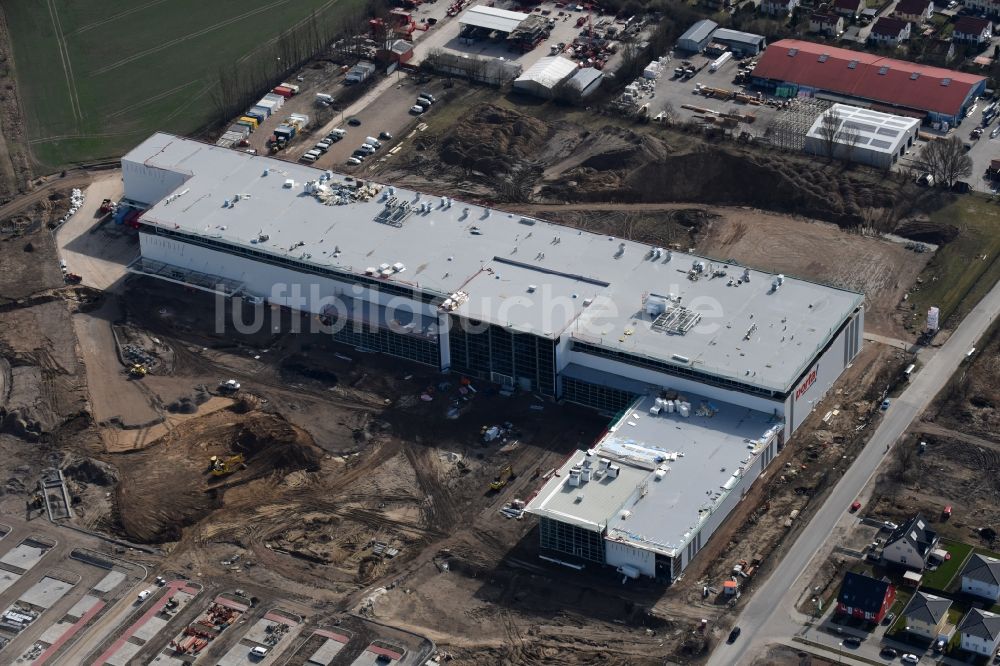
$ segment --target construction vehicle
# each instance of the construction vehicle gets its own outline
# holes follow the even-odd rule
[[[218,390],[223,393],[233,394],[239,391],[242,385],[234,379],[230,379],[219,383]]]
[[[113,212],[115,207],[111,199],[105,198],[102,202],[98,210],[99,214],[104,215]]]
[[[140,378],[145,377],[148,373],[148,369],[145,365],[136,363],[132,365],[129,369],[129,375],[133,378]]]
[[[68,284],[78,284],[82,281],[82,277],[78,274],[70,272],[64,273],[64,281]]]
[[[490,484],[490,489],[493,491],[498,491],[504,488],[508,483],[516,478],[511,465],[507,462],[501,469],[497,476]]]
[[[246,467],[245,460],[243,454],[237,454],[226,458],[213,455],[209,460],[209,470],[212,476],[224,476]]]

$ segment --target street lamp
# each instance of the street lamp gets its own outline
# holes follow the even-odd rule
[[[844,647],[844,643],[845,642],[841,641],[838,644],[838,664],[842,664],[843,651]]]

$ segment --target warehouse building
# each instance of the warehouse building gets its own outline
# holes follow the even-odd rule
[[[804,150],[811,154],[832,157],[884,169],[888,169],[911,148],[917,139],[920,123],[918,119],[888,114],[842,104],[834,104],[829,110],[818,116],[806,135]]]
[[[689,405],[680,417],[665,416],[642,437],[646,448],[680,452],[698,466],[692,441],[725,448],[726,467],[742,474],[710,507],[713,518],[695,526],[703,544],[745,487],[806,418],[861,349],[864,315],[863,294],[557,225],[537,219],[394,187],[354,180],[330,172],[157,133],[121,159],[126,198],[148,207],[138,221],[140,254],[130,271],[228,296],[241,296],[319,316],[336,341],[485,381],[610,412],[641,410],[665,395]],[[672,560],[693,542],[670,525],[648,538],[665,544],[659,571],[680,571],[690,559]],[[642,473],[624,470],[631,449],[603,441],[600,446],[630,480]],[[641,422],[631,417],[618,426],[627,433]],[[688,487],[679,494],[699,506],[694,490]],[[649,451],[636,459],[640,469],[648,468]],[[638,549],[643,545],[611,531]],[[664,425],[672,418],[683,418],[681,425]],[[601,523],[596,513],[586,520]]]
[[[576,73],[579,69],[576,63],[566,58],[559,56],[547,56],[540,59],[514,80],[513,87],[522,92],[543,98],[550,98],[554,97],[560,86]]]
[[[567,80],[566,84],[569,91],[580,98],[585,98],[592,94],[599,88],[603,78],[603,72],[593,67],[580,68]]]
[[[488,32],[495,32],[506,35],[514,32],[530,15],[525,13],[512,11],[486,6],[475,6],[470,8],[459,18],[460,26],[472,28],[478,28]]]
[[[913,117],[925,122],[955,125],[965,116],[977,97],[985,93],[986,79],[981,76],[798,40],[776,41],[768,47],[752,73],[753,83],[768,92],[785,97],[804,95],[831,95],[841,102],[856,100],[857,105],[888,113]]]
[[[676,44],[676,48],[681,51],[693,53],[699,53],[704,50],[711,40],[713,34],[719,26],[713,21],[707,19],[703,19],[692,25],[678,40]]]
[[[711,41],[727,47],[736,55],[740,57],[752,56],[756,56],[764,50],[766,41],[764,36],[730,29],[724,28],[718,28],[711,37]]]

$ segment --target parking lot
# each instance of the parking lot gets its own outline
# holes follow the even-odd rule
[[[0,626],[0,663],[20,661],[43,664],[61,656],[66,647],[120,598],[130,593],[131,587],[147,573],[144,568],[79,544],[79,540],[63,541],[50,533],[52,526],[39,520],[35,525],[14,527],[7,525],[0,526],[0,605],[3,616]]]

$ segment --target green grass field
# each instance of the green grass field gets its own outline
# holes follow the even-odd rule
[[[922,582],[922,587],[943,591],[948,591],[950,585],[973,550],[971,545],[952,541],[942,540],[940,547],[945,549],[951,554],[951,558],[943,563],[934,571],[925,573]]]
[[[963,316],[1000,278],[1000,203],[982,195],[970,194],[956,197],[954,202],[930,214],[931,221],[956,226],[960,231],[958,237],[943,246],[934,256],[921,276],[925,283],[911,295],[911,302],[916,312],[924,314],[929,306],[936,305],[941,309],[941,322],[954,315]]]
[[[255,56],[273,58],[273,51],[267,46],[284,31],[308,21],[315,10],[319,21],[335,22],[342,13],[362,7],[362,0],[93,0],[12,0],[3,4],[11,35],[18,90],[25,112],[31,149],[42,170],[52,170],[75,163],[118,157],[158,128],[179,133],[193,132],[215,118],[212,94],[221,67],[238,62],[256,68]]]

